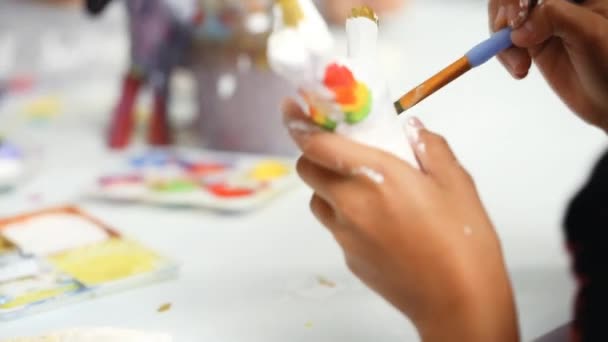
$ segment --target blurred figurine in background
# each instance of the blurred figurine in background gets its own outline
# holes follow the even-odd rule
[[[211,149],[271,154],[294,154],[295,148],[281,124],[279,109],[281,99],[295,92],[289,84],[272,73],[267,64],[267,41],[273,29],[272,10],[275,4],[288,3],[282,0],[121,0],[125,2],[130,23],[131,57],[131,67],[124,80],[121,96],[115,109],[110,127],[108,142],[110,147],[119,149],[128,146],[134,125],[134,106],[137,94],[144,84],[150,85],[154,91],[154,107],[147,140],[154,145],[166,145],[172,141],[168,117],[169,85],[172,72],[176,67],[185,66],[193,72],[198,84],[199,98],[198,102],[200,115],[198,124],[203,145]],[[88,11],[93,14],[99,14],[111,0],[86,0]],[[333,10],[333,0],[297,0],[308,9],[314,3]],[[403,0],[375,0],[383,4]],[[349,3],[354,4],[360,0],[343,0],[341,4]],[[330,11],[324,14],[333,17]],[[319,25],[325,25],[320,18]]]
[[[128,145],[134,129],[134,107],[137,96],[143,85],[148,85],[152,87],[154,95],[153,100],[153,109],[148,129],[148,142],[153,145],[167,145],[171,143],[172,139],[168,116],[169,90],[171,76],[176,67],[184,65],[192,38],[195,27],[199,25],[201,18],[201,13],[194,10],[195,6],[187,6],[195,0],[170,1],[166,0],[124,0],[128,12],[131,48],[131,66],[124,78],[120,99],[114,111],[109,130],[108,143],[111,148],[119,149],[124,148]],[[87,10],[94,15],[101,13],[111,0],[86,0]]]

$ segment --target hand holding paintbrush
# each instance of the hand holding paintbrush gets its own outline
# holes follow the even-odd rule
[[[399,114],[414,106],[443,87],[472,69],[482,65],[495,56],[502,53],[501,59],[514,76],[521,78],[526,75],[531,63],[531,56],[540,51],[549,43],[563,39],[560,35],[562,22],[569,26],[567,17],[572,13],[571,7],[576,11],[588,11],[564,0],[545,1],[538,9],[534,10],[537,1],[493,0],[490,4],[490,12],[497,16],[491,19],[493,29],[511,25],[497,32],[487,40],[474,47],[463,57],[405,95],[394,104]],[[530,28],[536,21],[539,29],[531,33]],[[526,47],[525,51],[512,46],[514,42],[516,46]],[[523,24],[529,16],[530,18],[529,24]],[[583,0],[577,0],[578,4]],[[562,7],[567,7],[565,11]]]

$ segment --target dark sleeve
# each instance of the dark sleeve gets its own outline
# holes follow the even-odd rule
[[[102,12],[107,5],[111,0],[86,0],[86,9],[88,13],[92,15],[96,15]]]
[[[578,283],[578,292],[575,305],[575,316],[572,328],[573,341],[608,341],[608,317],[606,313],[608,309],[608,154],[605,154],[595,168],[590,178],[584,187],[575,197],[570,204],[565,221],[566,234],[568,247],[572,255],[572,267]]]

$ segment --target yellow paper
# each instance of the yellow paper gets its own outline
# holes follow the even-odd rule
[[[4,309],[4,310],[16,308],[21,307],[25,305],[36,303],[44,300],[56,297],[62,294],[67,293],[74,291],[78,289],[78,284],[70,284],[61,287],[41,290],[25,294],[14,299],[3,305],[0,305],[0,309]]]
[[[113,238],[104,242],[80,248],[52,256],[48,259],[54,266],[88,286],[93,286],[123,279],[133,276],[154,271],[161,260],[161,257],[137,243],[132,241]]]

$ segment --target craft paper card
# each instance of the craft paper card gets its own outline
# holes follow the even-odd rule
[[[41,216],[38,216],[10,224],[4,227],[1,232],[4,237],[18,247],[23,253],[37,255],[49,255],[70,249],[105,241],[109,236],[105,230],[99,228],[97,225],[85,218],[68,213],[58,213]]]
[[[41,272],[41,267],[37,259],[22,256],[21,254],[15,253],[10,253],[5,255],[0,254],[0,283],[27,277],[35,275]]]
[[[129,277],[153,271],[160,266],[162,262],[162,258],[152,251],[133,241],[116,238],[112,238],[103,242],[78,248],[52,256],[48,259],[57,269],[72,276],[83,284],[90,286],[94,286],[115,281]]]
[[[75,282],[71,278],[55,272],[51,271],[49,272],[44,272],[34,276],[20,279],[15,281],[0,283],[0,315],[18,311],[28,305],[34,305],[49,300],[55,299],[67,294],[76,292],[81,289],[81,285]]]
[[[46,210],[0,219],[0,320],[13,319],[61,305],[107,293],[132,288],[172,277],[177,273],[177,267],[175,263],[156,252],[130,239],[126,238],[100,221],[86,214],[73,206]]]

